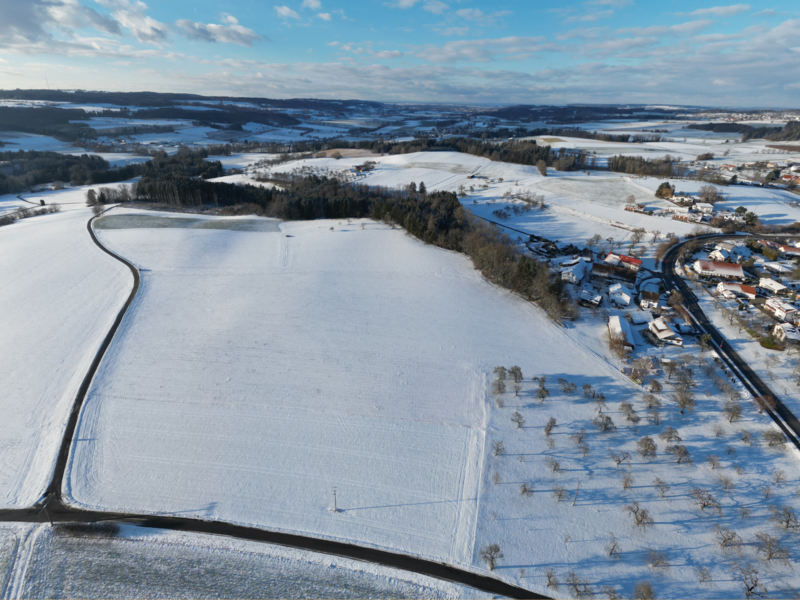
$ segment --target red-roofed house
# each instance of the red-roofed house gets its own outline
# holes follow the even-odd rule
[[[604,262],[609,265],[623,267],[634,271],[638,271],[642,264],[642,261],[633,257],[628,256],[611,252],[605,258]]]
[[[692,267],[698,274],[711,277],[719,277],[727,279],[744,279],[745,276],[741,265],[721,262],[717,262],[702,260],[697,260]]]
[[[751,299],[755,299],[757,296],[757,291],[755,287],[737,283],[727,282],[720,282],[717,286],[717,291],[726,298],[742,296]]]

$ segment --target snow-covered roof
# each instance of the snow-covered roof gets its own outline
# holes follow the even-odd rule
[[[619,263],[632,265],[638,267],[642,265],[642,261],[638,259],[625,255],[610,252],[603,262],[616,266],[621,264]]]
[[[717,290],[725,296],[725,292],[730,292],[736,295],[743,295],[752,298],[756,298],[757,292],[756,288],[752,286],[737,283],[727,282],[722,282],[717,285]]]
[[[778,262],[765,262],[764,267],[774,272],[779,273],[788,273],[792,272],[792,268],[786,265],[782,264]]]
[[[783,338],[792,341],[796,342],[800,342],[800,331],[794,326],[788,323],[780,323],[775,325],[775,327],[773,330],[773,335],[779,328],[783,330]]]
[[[708,273],[725,277],[729,277],[744,278],[744,273],[742,268],[740,265],[714,261],[698,260],[695,264],[695,270],[701,273]]]
[[[672,339],[673,340],[682,340],[669,325],[663,317],[660,317],[650,322],[649,327],[650,331],[660,340],[664,341]]]
[[[653,318],[652,314],[648,311],[633,311],[629,313],[631,318],[632,323],[637,324],[642,324],[652,322]]]
[[[614,315],[609,317],[608,327],[611,335],[613,338],[624,337],[627,345],[632,347],[635,346],[630,329],[627,322],[623,320],[618,316]]]
[[[761,278],[759,281],[759,287],[769,290],[773,292],[778,293],[782,291],[787,289],[787,287],[780,283],[770,278]]]
[[[620,283],[616,283],[609,287],[609,294],[625,294],[631,297],[632,293],[627,287]]]

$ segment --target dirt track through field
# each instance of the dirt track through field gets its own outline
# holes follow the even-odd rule
[[[62,491],[71,448],[81,409],[95,374],[126,313],[138,292],[140,281],[139,271],[131,262],[107,249],[96,236],[91,224],[107,210],[87,222],[88,232],[95,244],[104,252],[127,266],[133,275],[134,283],[130,293],[103,341],[83,380],[70,413],[51,481],[42,500],[35,506],[24,509],[0,510],[0,521],[37,523],[54,522],[88,523],[102,521],[124,521],[141,526],[204,534],[220,535],[245,540],[262,542],[368,562],[419,574],[472,587],[493,594],[516,598],[548,598],[492,577],[462,569],[443,563],[348,543],[231,524],[218,521],[207,521],[173,516],[107,512],[76,509],[64,504]]]

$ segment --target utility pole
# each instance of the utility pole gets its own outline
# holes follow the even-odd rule
[[[334,512],[338,512],[337,497],[337,488],[335,487],[333,488],[334,502]]]

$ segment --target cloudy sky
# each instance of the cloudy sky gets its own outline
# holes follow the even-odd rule
[[[236,96],[347,98],[416,102],[505,103],[632,102],[740,106],[800,107],[800,5],[796,1],[758,2],[718,5],[679,0],[588,0],[584,2],[537,0],[190,0],[0,0],[0,88],[40,88],[173,91]]]

